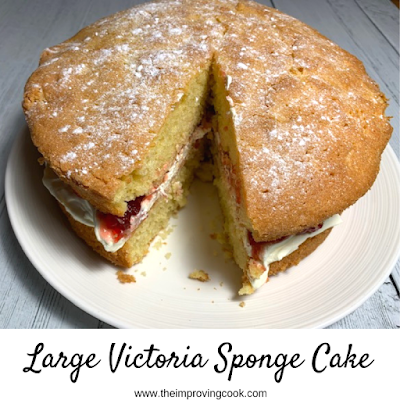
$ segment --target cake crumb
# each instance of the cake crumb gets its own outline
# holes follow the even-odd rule
[[[212,300],[211,303],[214,303],[214,300]]]
[[[135,283],[136,281],[135,277],[132,275],[124,273],[121,271],[117,271],[117,273],[116,274],[119,281],[124,284],[125,283]]]
[[[157,251],[158,250],[162,247],[163,243],[161,239],[162,238],[158,238],[154,244],[153,248],[154,247]]]
[[[197,280],[201,282],[206,282],[210,280],[209,274],[202,270],[194,270],[193,272],[189,274],[189,278]]]
[[[141,272],[141,275],[145,277],[146,277],[147,273],[146,275],[146,271],[142,271],[144,272]]]
[[[221,286],[219,287],[223,287],[223,282],[221,281],[219,285]]]
[[[229,241],[228,239],[226,235],[227,234],[221,233],[216,233],[215,236],[216,240],[225,248],[228,247],[229,249],[230,245]]]
[[[233,259],[233,253],[228,249],[223,249],[224,257],[225,261],[228,261]]]
[[[165,254],[165,257],[167,260],[170,259],[171,255],[171,253],[169,252]]]
[[[165,267],[164,266],[163,271],[166,271],[168,269]]]
[[[217,290],[217,288],[215,287],[212,289]]]
[[[245,307],[245,302],[243,301],[239,303],[239,305],[241,308]]]
[[[159,233],[159,237],[164,240],[169,236],[169,234],[173,232],[174,228],[173,226],[168,226],[168,227],[164,229]]]
[[[197,288],[197,291],[200,291],[200,288]]]

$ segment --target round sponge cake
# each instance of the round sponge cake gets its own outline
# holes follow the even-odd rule
[[[257,242],[267,242],[302,232],[343,211],[368,191],[377,176],[381,155],[390,137],[392,129],[385,114],[386,98],[367,74],[360,61],[305,24],[276,10],[245,0],[162,0],[144,4],[103,19],[89,26],[67,41],[44,51],[39,66],[27,83],[23,105],[33,141],[48,164],[60,178],[97,209],[105,213],[124,216],[128,201],[145,194],[162,181],[166,168],[200,122],[208,101],[212,103],[215,113],[214,130],[218,131],[219,151],[225,154],[234,172],[237,217]]]

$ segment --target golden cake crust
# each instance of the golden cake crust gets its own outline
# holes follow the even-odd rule
[[[187,9],[178,2],[160,1],[139,6],[103,19],[83,29],[72,38],[43,52],[39,67],[32,75],[26,85],[23,106],[34,143],[54,171],[95,207],[105,212],[122,215],[126,211],[114,202],[115,197],[124,184],[126,179],[141,163],[151,149],[159,131],[171,112],[182,97],[189,82],[201,71],[208,68],[213,54],[213,37],[221,36],[223,28],[216,22],[214,12],[204,14],[201,19],[194,1]]]
[[[385,115],[386,99],[366,73],[360,61],[306,25],[291,17],[253,2],[241,0],[177,0],[148,3],[103,19],[84,29],[71,39],[44,52],[39,66],[26,85],[24,107],[34,143],[50,166],[84,198],[103,211],[121,214],[124,210],[114,205],[114,198],[127,178],[140,164],[150,150],[160,128],[181,97],[189,81],[213,60],[226,84],[226,98],[230,105],[236,146],[231,156],[236,165],[241,188],[243,220],[257,241],[266,241],[299,232],[318,223],[350,206],[372,186],[378,172],[381,154],[389,139],[392,130]]]
[[[216,58],[220,75],[226,79],[226,94],[231,110],[237,150],[235,157],[236,170],[240,178],[243,203],[242,213],[243,219],[257,241],[267,241],[297,233],[308,227],[317,225],[334,214],[340,213],[361,197],[372,185],[378,173],[381,155],[393,130],[384,114],[388,103],[376,84],[370,79],[360,61],[308,26],[289,16],[250,2],[242,1],[237,8],[237,19],[240,23],[230,24]]]

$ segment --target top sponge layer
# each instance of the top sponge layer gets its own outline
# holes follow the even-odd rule
[[[391,128],[384,114],[386,100],[358,60],[306,25],[277,11],[249,1],[166,0],[145,4],[103,19],[84,29],[71,39],[44,52],[39,66],[26,85],[24,106],[34,142],[50,166],[83,197],[105,212],[123,214],[126,201],[145,192],[156,179],[141,179],[162,170],[166,160],[156,151],[166,134],[165,128],[171,118],[181,119],[179,112],[193,113],[181,127],[187,134],[200,119],[207,93],[208,79],[203,77],[213,73],[216,82],[214,95],[221,136],[226,135],[222,141],[234,164],[239,178],[244,222],[253,233],[256,240],[271,240],[315,225],[352,204],[370,188],[378,172],[381,154],[391,134]],[[185,141],[185,135],[176,133],[165,147],[173,156],[174,136]]]

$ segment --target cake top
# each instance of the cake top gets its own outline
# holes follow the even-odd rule
[[[213,46],[222,36],[223,27],[216,21],[214,8],[208,10],[207,1],[196,7],[195,2],[161,1],[146,4],[109,16],[85,28],[72,38],[43,52],[39,66],[26,85],[24,106],[33,141],[46,160],[61,178],[112,199],[120,185],[120,179],[139,167],[166,118],[182,97],[189,81],[207,65],[213,54]]]
[[[356,201],[371,187],[379,171],[380,157],[390,137],[392,129],[384,113],[388,103],[376,84],[368,75],[359,60],[305,24],[289,16],[251,2],[239,2],[236,10],[235,23],[230,23],[216,58],[221,73],[226,76],[227,97],[232,110],[238,157],[238,170],[242,184],[244,202],[243,213],[256,240],[272,240],[299,232],[303,229],[316,225],[336,213],[340,213]]]
[[[188,83],[213,60],[220,74],[214,79],[224,79],[237,147],[232,157],[237,167],[243,201],[243,218],[257,240],[270,240],[317,224],[328,217],[347,208],[370,188],[378,172],[381,153],[389,140],[391,128],[385,115],[386,101],[376,84],[367,75],[360,61],[306,25],[276,10],[245,0],[179,0],[169,1],[164,0],[145,4],[103,19],[84,29],[68,41],[44,51],[38,68],[27,83],[24,106],[33,141],[48,163],[63,180],[85,189],[89,200],[91,193],[111,199],[115,196],[123,178],[139,168],[170,112],[180,100]]]

